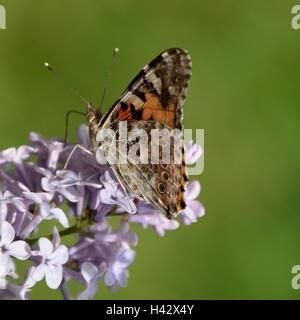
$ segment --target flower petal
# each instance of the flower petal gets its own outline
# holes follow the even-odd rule
[[[49,288],[53,289],[57,289],[59,286],[62,280],[62,266],[52,265],[48,265],[46,269],[45,274],[46,282]]]
[[[0,278],[5,276],[9,272],[11,264],[11,260],[8,254],[5,254],[0,251]]]
[[[104,282],[106,286],[111,286],[115,283],[116,279],[114,273],[112,269],[109,269],[106,273],[104,277]]]
[[[1,220],[5,221],[4,220],[7,214],[7,206],[6,202],[2,201],[0,201],[0,212]]]
[[[91,149],[91,146],[89,134],[89,129],[87,125],[81,124],[80,124],[77,129],[77,132],[76,132],[78,140],[79,140],[81,145],[88,149]]]
[[[200,217],[204,216],[205,212],[205,210],[203,206],[199,201],[195,200],[194,200],[190,202],[189,205],[193,211],[196,217],[200,218]]]
[[[85,280],[88,284],[91,283],[92,279],[95,278],[98,273],[98,270],[96,266],[89,262],[84,262],[81,267],[81,272]]]
[[[198,197],[199,194],[201,189],[200,184],[198,180],[194,180],[190,182],[189,182],[187,186],[187,188],[185,194],[185,198],[188,203],[189,200],[193,200]]]
[[[65,198],[71,202],[78,202],[80,197],[80,195],[78,191],[73,187],[71,186],[72,187],[65,188],[61,188],[59,191]]]
[[[129,250],[122,250],[117,256],[117,257],[116,261],[114,265],[119,268],[124,268],[128,266],[132,263],[135,258],[136,254],[137,253],[133,250],[127,249]]]
[[[181,210],[181,215],[180,213],[183,222],[185,225],[189,225],[190,223],[198,221],[197,220],[197,219],[192,209],[188,206],[182,211]]]
[[[128,271],[124,269],[115,268],[114,273],[117,280],[120,286],[124,288],[125,287],[127,286],[128,280]]]
[[[100,191],[100,198],[102,203],[109,204],[113,204],[111,205],[115,204],[115,201],[111,199],[111,193],[112,195],[111,191],[106,188],[101,190]]]
[[[0,278],[0,289],[3,289],[1,290],[6,289],[6,286],[8,282],[6,282],[8,281],[3,278]],[[2,296],[1,298],[3,299]]]
[[[128,219],[129,222],[134,222],[143,224],[156,225],[159,223],[159,219],[157,215],[153,214],[136,214],[134,215],[130,215]]]
[[[121,241],[127,243],[132,246],[136,246],[138,242],[138,238],[135,232],[133,231],[128,231],[123,237]]]
[[[8,251],[9,255],[16,257],[16,258],[21,260],[25,260],[29,258],[31,254],[31,250],[29,245],[24,241],[18,240],[20,241],[15,241],[10,244],[8,248]]]
[[[12,200],[13,204],[17,207],[16,208],[22,212],[25,212],[27,208],[24,203],[22,198],[16,197],[15,196]]]
[[[58,249],[53,252],[49,258],[52,264],[58,265],[62,265],[66,263],[69,257],[68,248],[64,245],[62,245],[58,247]]]
[[[31,276],[33,280],[37,282],[38,281],[42,280],[44,278],[47,267],[46,264],[42,263],[43,264],[38,265],[32,272]]]
[[[40,250],[40,252],[44,259],[49,258],[53,251],[53,246],[49,239],[43,237],[41,238],[40,238],[38,242]]]
[[[9,162],[13,161],[14,158],[15,160],[16,154],[16,148],[12,147],[7,149],[6,149],[1,152],[0,153],[0,164],[7,162]]]
[[[24,198],[25,196],[28,200],[29,199],[38,204],[41,204],[42,203],[42,199],[39,197],[38,193],[30,192],[23,191],[25,192],[23,192]]]
[[[165,232],[163,228],[159,225],[154,225],[153,228],[156,233],[160,236],[163,237],[165,234]]]
[[[35,266],[31,266],[27,269],[26,274],[26,279],[23,285],[24,288],[31,288],[35,285],[36,281],[32,278],[32,275],[34,271],[36,268]]]
[[[51,207],[51,205],[47,203],[41,203],[40,206],[40,212],[41,216],[45,219],[48,219],[49,220],[53,218],[51,215],[50,211]]]
[[[23,146],[18,147],[17,152],[17,157],[19,161],[23,161],[26,160],[34,153],[35,149],[31,146],[25,145],[21,145]]]
[[[198,159],[199,159],[203,152],[202,148],[200,145],[194,144],[192,140],[188,142],[186,146],[186,164],[192,164],[196,163]]]
[[[1,235],[1,239],[0,244],[3,245],[9,245],[13,240],[15,236],[15,232],[13,227],[7,221],[3,221],[2,226]]]
[[[59,208],[52,208],[50,211],[53,216],[54,217],[60,222],[63,227],[67,228],[69,227],[69,223],[67,218],[63,210]]]
[[[56,166],[60,153],[63,149],[63,143],[56,141],[52,141],[49,145],[48,151],[49,149],[49,154],[47,162],[47,167],[51,169],[52,170],[54,170]]]
[[[55,225],[52,229],[52,232],[53,236],[52,243],[55,251],[59,246],[60,242],[60,238],[58,230]]]
[[[42,189],[48,192],[55,192],[56,190],[56,186],[53,185],[53,183],[51,183],[47,177],[43,177],[41,180],[41,185]]]

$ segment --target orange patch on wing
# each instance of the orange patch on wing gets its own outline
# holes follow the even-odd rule
[[[129,107],[127,104],[127,109],[123,110],[124,109],[120,108],[118,110],[117,120],[120,121],[128,120],[131,116],[131,112]]]
[[[142,120],[147,120],[152,119],[159,122],[167,124],[172,127],[174,126],[174,105],[170,104],[167,108],[163,108],[163,107],[160,101],[157,96],[156,96],[152,94],[148,93],[144,96],[146,96],[146,101],[143,106],[142,108],[143,108]]]
[[[117,115],[117,120],[120,121],[125,121],[123,120],[132,121],[139,120],[136,116],[136,112],[142,112],[140,120],[154,120],[158,122],[164,123],[168,125],[172,128],[174,127],[174,117],[175,119],[174,110],[174,105],[170,103],[166,108],[163,107],[159,99],[156,95],[149,93],[145,93],[146,101],[143,105],[139,107],[135,106],[134,112],[130,106],[135,104],[131,102],[131,99],[128,99],[123,105],[123,108],[119,107]],[[124,106],[128,105],[125,110]]]

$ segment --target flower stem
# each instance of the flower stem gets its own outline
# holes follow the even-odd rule
[[[75,225],[64,230],[59,232],[60,237],[76,233],[81,231],[81,228],[78,228],[77,224],[75,224]],[[41,237],[36,237],[38,238],[29,239],[25,239],[26,242],[31,246],[37,243],[40,238]],[[50,234],[43,237],[50,239],[48,240],[52,240],[54,235]]]
[[[66,229],[59,232],[59,236],[61,237],[77,233],[81,233],[85,236],[90,236],[90,233],[86,232],[84,232],[84,229],[91,225],[95,223],[93,220],[92,210],[86,209],[86,216],[84,217],[78,216],[74,225]],[[115,213],[115,207],[112,211],[107,214],[107,216],[117,216],[122,218],[126,220],[128,220],[128,213],[118,214]],[[28,239],[23,239],[31,246],[37,243],[40,238],[41,237],[36,237],[38,238]],[[48,240],[53,240],[53,236],[54,235],[50,234],[43,237],[50,239]]]
[[[80,232],[91,224],[93,223],[89,220],[90,219],[79,217],[81,218],[77,218],[75,224],[72,226],[64,230],[60,231],[59,232],[60,237],[69,235],[77,233],[81,233]],[[38,238],[29,239],[25,239],[25,240],[30,246],[36,244],[40,238],[41,237],[36,237]],[[50,239],[48,240],[52,240],[54,235],[50,234],[43,237]]]

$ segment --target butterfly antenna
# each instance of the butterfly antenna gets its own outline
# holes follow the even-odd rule
[[[99,105],[99,110],[101,110],[104,102],[104,98],[106,94],[108,87],[109,82],[112,72],[113,68],[116,58],[117,54],[119,51],[118,47],[117,49],[116,47],[113,53],[113,56],[109,71],[108,75],[104,89],[101,99],[100,106]]]
[[[84,103],[88,105],[88,108],[91,108],[92,106],[93,105],[89,102],[75,90],[66,82],[56,73],[50,65],[51,64],[47,63],[48,62],[44,63],[45,67],[54,74],[55,77],[66,87],[73,93],[81,99]]]

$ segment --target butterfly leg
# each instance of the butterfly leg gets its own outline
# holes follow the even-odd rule
[[[79,144],[76,144],[70,153],[65,163],[64,167],[60,170],[59,169],[56,175],[51,178],[54,179],[59,175],[65,170],[66,170],[67,167],[70,161],[70,160],[77,148],[79,148],[87,153],[88,153],[92,155],[94,154],[94,153],[86,148]]]
[[[126,188],[119,175],[115,168],[111,167],[111,168],[113,171],[116,177],[124,192],[127,199],[132,212],[133,213],[136,211],[133,209],[128,195],[127,192]]]

